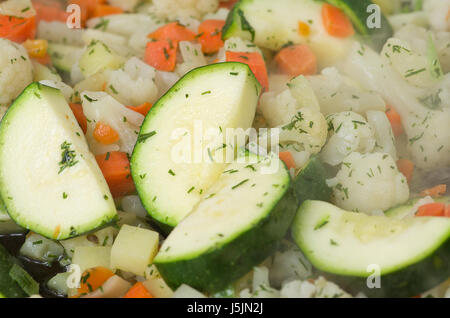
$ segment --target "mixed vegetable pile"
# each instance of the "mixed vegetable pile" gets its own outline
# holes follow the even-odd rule
[[[0,297],[145,298],[200,297],[450,297],[450,111],[450,0],[237,0],[8,0],[0,3],[0,292]]]

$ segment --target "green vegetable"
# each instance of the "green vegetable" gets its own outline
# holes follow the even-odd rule
[[[39,284],[33,279],[29,273],[25,271],[22,267],[14,263],[9,272],[10,277],[30,296],[39,294]]]
[[[116,218],[116,210],[113,200],[105,200],[104,196],[112,197],[107,184],[84,138],[79,138],[76,133],[83,134],[68,104],[59,90],[37,83],[31,83],[9,108],[0,125],[0,196],[5,205],[10,217],[19,225],[48,238],[61,240],[80,235],[105,225]],[[69,195],[65,199],[61,193],[65,192]]]
[[[0,297],[13,298],[17,298],[26,297],[27,294],[19,285],[9,274],[11,269],[17,262],[15,258],[9,254],[7,250],[0,244]]]
[[[369,216],[365,214],[344,211],[331,204],[320,201],[305,201],[299,209],[292,227],[293,238],[308,259],[321,274],[333,281],[346,291],[354,293],[362,292],[370,297],[412,297],[432,288],[447,280],[450,275],[450,219],[442,217],[429,218],[425,217],[416,217],[400,220],[383,216]]]
[[[184,284],[204,292],[214,293],[225,289],[236,280],[244,275],[274,252],[279,243],[284,237],[292,221],[296,208],[296,201],[290,186],[290,175],[283,163],[276,157],[272,158],[279,166],[278,170],[272,173],[263,173],[261,169],[270,163],[255,155],[248,153],[244,156],[261,162],[253,164],[255,170],[244,168],[248,163],[233,162],[227,169],[239,170],[235,174],[224,173],[208,191],[190,215],[183,220],[170,234],[163,244],[154,261],[160,273],[169,286],[174,289]],[[234,185],[242,183],[239,187],[233,189]],[[241,180],[248,180],[244,184]]]

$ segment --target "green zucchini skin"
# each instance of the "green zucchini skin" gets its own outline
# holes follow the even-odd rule
[[[381,28],[369,28],[367,25],[367,20],[372,13],[367,11],[368,6],[375,4],[370,0],[324,0],[328,3],[339,8],[349,17],[363,41],[372,45],[376,50],[380,51],[388,38],[392,37],[393,33],[393,29],[386,17],[380,11],[381,17]]]
[[[0,296],[7,298],[23,298],[28,296],[10,276],[9,272],[14,263],[17,263],[17,259],[16,261],[0,243]]]
[[[331,201],[332,189],[327,185],[326,180],[328,178],[326,169],[324,165],[320,160],[318,156],[313,156],[302,170],[298,174],[293,182],[294,191],[298,201],[298,207],[306,200],[317,200],[329,202]]]
[[[367,278],[336,275],[319,271],[320,274],[336,283],[345,290],[351,293],[356,294],[361,291],[367,296],[377,298],[403,298],[414,297],[435,287],[447,280],[450,276],[450,240],[447,240],[442,246],[433,253],[421,261],[396,272],[381,276],[381,288],[368,289],[367,284]],[[423,273],[429,273],[424,280]]]
[[[190,260],[181,260],[176,262],[166,263],[155,263],[162,276],[170,287],[175,289],[182,284],[187,284],[192,287],[209,293],[213,293],[225,289],[228,285],[241,277],[250,271],[255,265],[259,264],[275,251],[280,241],[284,238],[295,215],[296,209],[296,200],[292,188],[288,188],[284,196],[275,206],[265,219],[235,240],[218,249]]]

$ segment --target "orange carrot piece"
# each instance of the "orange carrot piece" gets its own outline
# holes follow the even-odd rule
[[[91,18],[98,17],[102,17],[110,15],[121,14],[124,12],[122,8],[114,6],[106,5],[99,5],[97,6],[96,6],[94,11],[92,14]]]
[[[41,20],[49,22],[55,21],[66,22],[70,14],[64,10],[59,1],[55,0],[48,1],[36,0],[32,0],[33,6],[36,12],[36,22],[38,25]]]
[[[449,217],[450,219],[450,205],[449,203],[446,207],[445,212],[445,217]]]
[[[69,105],[75,117],[83,132],[84,133],[86,133],[87,129],[87,119],[85,115],[84,114],[83,109],[81,104],[71,103]]]
[[[248,53],[244,52],[238,52],[226,51],[226,62],[240,62],[248,65],[261,85],[264,91],[269,91],[269,83],[267,70],[265,62],[262,56],[257,52]]]
[[[397,162],[397,166],[399,170],[406,178],[409,184],[411,182],[413,174],[414,168],[414,164],[411,160],[405,159],[399,159]]]
[[[118,141],[120,137],[118,133],[110,126],[106,124],[99,122],[98,122],[95,127],[93,134],[93,136],[98,142],[103,144],[105,145],[109,145],[114,143]]]
[[[351,22],[347,17],[340,9],[329,4],[324,3],[322,9],[322,16],[323,24],[328,34],[332,36],[343,38],[352,36],[355,32],[353,26]]]
[[[416,216],[421,217],[438,217],[445,216],[445,203],[435,202],[431,203],[425,204],[419,207]]]
[[[123,298],[154,298],[152,294],[147,290],[142,282],[138,282],[129,290]]]
[[[196,37],[195,33],[187,28],[183,25],[177,22],[173,22],[165,25],[161,27],[155,31],[149,34],[148,37],[153,40],[170,40],[175,42],[184,41],[193,41]]]
[[[152,104],[147,102],[137,106],[125,106],[128,108],[145,116],[147,115],[150,110],[152,106]]]
[[[96,267],[87,270],[82,274],[80,286],[77,290],[77,294],[73,297],[79,297],[90,292],[94,291],[103,285],[110,277],[114,276],[113,272],[107,268],[103,267]]]
[[[440,184],[428,189],[423,190],[420,194],[422,196],[426,196],[437,197],[442,195],[446,193],[447,189],[447,188],[446,184]]]
[[[305,45],[294,45],[285,48],[280,51],[275,57],[275,61],[281,71],[291,76],[308,75],[312,75],[317,73],[317,59],[314,53],[309,46]]]
[[[288,169],[295,168],[296,166],[295,161],[292,155],[289,151],[284,151],[286,152],[281,152],[279,153],[279,157],[286,165]]]
[[[4,15],[0,15],[0,38],[5,38],[10,40],[14,42],[21,43],[29,39],[34,39],[36,34],[36,21],[35,16],[28,18],[20,18],[9,16]]]
[[[402,125],[402,121],[400,115],[392,106],[388,106],[386,111],[386,115],[391,125],[393,132],[395,136],[399,136],[403,134],[404,130]]]
[[[225,20],[216,20],[210,19],[212,20],[206,20],[201,23],[198,29],[198,40],[202,47],[202,51],[207,54],[217,53],[221,47],[222,49],[224,42],[222,39],[222,34],[221,30],[225,24]]]
[[[96,160],[107,182],[113,197],[117,197],[129,194],[135,192],[135,185],[132,179],[130,172],[130,163],[127,154],[123,152],[109,152],[104,154],[95,156]]]
[[[177,42],[166,40],[157,40],[159,41],[151,42],[147,43],[146,51],[145,56],[145,62],[150,65],[159,70],[162,71],[172,72],[175,68],[176,64],[176,55],[178,44]]]

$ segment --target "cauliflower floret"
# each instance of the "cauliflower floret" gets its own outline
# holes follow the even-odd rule
[[[449,92],[450,75],[446,74],[437,85],[441,89],[429,91],[420,89],[409,84],[390,66],[388,61],[368,47],[364,47],[364,54],[360,55],[360,44],[353,48],[347,60],[341,67],[346,73],[356,79],[366,87],[381,94],[389,104],[394,106],[401,117],[408,141],[408,150],[416,166],[424,170],[433,170],[450,165],[450,113],[450,109],[445,99]]]
[[[331,165],[339,165],[344,159],[346,157],[353,152],[357,152],[366,153],[371,152],[374,148],[376,143],[373,129],[367,122],[364,117],[354,112],[349,111],[335,114],[328,116],[327,118],[330,137],[321,154],[322,160]]]
[[[322,113],[326,115],[339,112],[348,111],[353,111],[364,115],[366,111],[373,110],[385,111],[386,105],[384,101],[380,95],[374,92],[362,89],[359,84],[351,79],[340,74],[336,68],[333,67],[324,69],[320,75],[310,76],[307,77],[318,99]]]
[[[165,19],[172,21],[178,18],[187,17],[191,17],[197,19],[201,19],[205,14],[215,12],[218,8],[219,0],[153,0],[153,4],[150,8],[150,11],[160,18]]]
[[[398,169],[394,160],[390,155],[381,153],[362,154],[355,152],[344,159],[342,166],[335,178],[328,180],[328,184],[333,187],[333,198],[336,205],[346,210],[370,214],[376,211],[383,211],[407,201],[409,197],[409,188],[405,176]]]
[[[123,69],[112,71],[107,71],[106,74],[107,79],[106,92],[108,93],[124,105],[139,105],[148,102],[152,103],[157,99],[158,90],[155,84],[155,69],[137,58],[133,57],[126,62]]]
[[[427,14],[429,18],[429,22],[432,28],[436,30],[450,30],[450,25],[448,21],[448,12],[450,5],[450,0],[428,0],[424,1],[423,8]]]
[[[0,106],[9,106],[12,101],[21,93],[26,86],[32,82],[33,76],[33,69],[32,64],[24,47],[5,39],[0,39]]]
[[[131,155],[139,133],[139,128],[143,122],[144,116],[136,112],[129,109],[104,92],[82,92],[82,103],[83,111],[88,121],[88,128],[86,133],[86,137],[91,151],[96,155],[105,153],[109,151],[118,151],[125,152]],[[98,122],[106,124],[113,128],[119,135],[119,142],[109,145],[104,145],[98,142],[93,136],[93,132]]]

